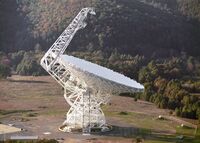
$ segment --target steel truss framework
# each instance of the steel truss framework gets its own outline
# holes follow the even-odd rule
[[[66,66],[66,65],[61,58],[61,56],[64,52],[68,46],[75,34],[78,30],[83,28],[87,25],[85,22],[86,16],[87,18],[88,13],[94,15],[95,13],[93,8],[83,8],[69,25],[50,48],[41,60],[41,64],[44,69],[64,88],[64,97],[68,104],[71,106],[69,110],[66,115],[66,119],[63,123],[64,127],[59,129],[65,132],[70,132],[74,128],[78,128],[83,129],[84,132],[90,132],[91,127],[104,127],[105,123],[106,123],[104,114],[101,109],[100,105],[107,102],[110,98],[96,98],[92,91],[85,82],[72,73],[70,69],[70,66]]]

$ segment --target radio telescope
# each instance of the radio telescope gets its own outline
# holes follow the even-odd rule
[[[59,129],[64,132],[70,132],[76,130],[82,129],[83,133],[90,133],[92,129],[97,129],[101,131],[110,130],[106,124],[105,116],[101,109],[101,105],[107,103],[110,99],[110,95],[118,94],[124,92],[142,92],[144,88],[142,85],[131,79],[123,75],[106,68],[90,62],[72,56],[64,55],[63,54],[66,49],[77,31],[86,27],[85,20],[88,14],[95,15],[94,9],[89,7],[90,8],[83,8],[69,25],[45,54],[41,61],[41,66],[61,85],[64,89],[64,97],[68,104],[71,106],[69,110],[66,115],[66,119],[63,124]]]

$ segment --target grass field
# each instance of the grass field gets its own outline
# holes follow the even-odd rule
[[[180,118],[178,121],[166,119],[161,120],[157,119],[159,115],[170,116],[168,110],[159,109],[151,103],[139,100],[136,102],[132,97],[113,96],[109,104],[102,107],[106,116],[107,122],[113,126],[113,130],[112,131],[102,135],[95,135],[87,137],[83,137],[82,135],[76,135],[58,132],[58,128],[62,123],[69,108],[69,106],[64,100],[62,88],[49,76],[37,77],[32,77],[14,76],[7,80],[0,81],[0,122],[6,124],[11,123],[19,127],[26,129],[26,134],[31,135],[40,135],[41,138],[62,138],[76,142],[96,142],[100,143],[107,142],[111,143],[114,142],[134,142],[157,143],[173,143],[177,142],[186,143],[200,143],[200,130],[195,131],[195,128],[185,127],[181,127]],[[47,131],[52,133],[50,136],[42,134]]]

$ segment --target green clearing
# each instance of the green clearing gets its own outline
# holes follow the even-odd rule
[[[178,126],[178,123],[168,120],[161,120],[157,119],[154,117],[149,115],[131,112],[124,112],[126,111],[116,112],[108,111],[108,107],[103,107],[106,116],[110,117],[114,117],[118,119],[120,119],[126,122],[127,123],[131,124],[135,127],[139,129],[138,130],[136,134],[132,136],[134,138],[133,141],[134,142],[136,138],[140,138],[144,140],[144,143],[200,143],[200,130],[199,128],[196,132],[194,128]],[[177,132],[173,134],[169,133],[170,135],[163,133],[164,134],[159,134],[153,133],[157,130],[162,132],[172,131],[170,130]]]
[[[161,130],[176,130],[170,125],[171,123],[171,121],[165,120],[159,120],[152,116],[145,114],[136,113],[132,112],[123,112],[125,111],[119,112],[113,112],[105,110],[104,111],[105,115],[109,117],[115,117],[120,119],[128,123],[129,123],[138,128],[142,128],[154,130],[158,129]]]

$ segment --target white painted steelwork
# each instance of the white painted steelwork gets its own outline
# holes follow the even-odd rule
[[[143,86],[131,79],[108,69],[92,63],[67,55],[63,55],[65,50],[78,30],[83,28],[88,24],[84,23],[86,18],[89,13],[95,15],[94,8],[83,8],[69,25],[50,48],[41,60],[41,64],[44,69],[64,88],[64,97],[67,102],[71,107],[67,113],[66,118],[60,130],[65,132],[69,132],[75,129],[82,129],[83,132],[86,133],[90,132],[92,128],[97,128],[103,131],[108,129],[106,125],[106,122],[104,114],[100,107],[102,104],[106,104],[109,100],[111,95],[120,93],[121,92],[140,92],[143,90]]]

